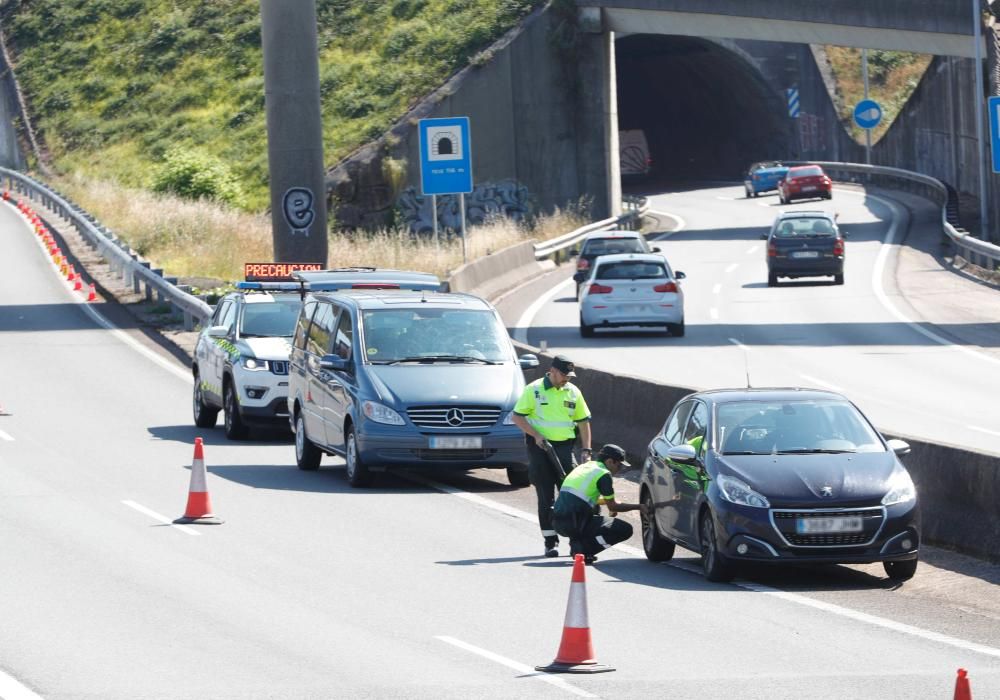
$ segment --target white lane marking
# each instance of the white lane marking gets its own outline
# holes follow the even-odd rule
[[[770,209],[772,208],[772,204],[758,201],[757,204],[759,206]]]
[[[973,357],[995,364],[1000,364],[1000,359],[989,356],[954,343],[932,331],[913,321],[895,307],[884,290],[884,274],[888,256],[894,246],[898,224],[901,217],[901,211],[895,204],[883,198],[869,194],[847,191],[842,193],[860,197],[868,197],[879,202],[891,210],[893,214],[893,219],[879,252],[876,261],[871,282],[873,291],[876,297],[886,310],[899,321],[909,326],[918,333],[935,342]]]
[[[805,374],[800,374],[799,376],[807,381],[819,386],[841,393],[845,390],[835,385]]]
[[[9,441],[14,441],[13,437],[7,433],[1,430],[0,431],[0,440]]]
[[[518,321],[514,331],[515,339],[524,344],[528,344],[527,333],[533,322],[535,317],[540,309],[558,294],[564,288],[575,284],[574,279],[570,278],[555,286],[548,292],[533,302],[524,312]]]
[[[436,639],[452,645],[508,667],[522,674],[550,684],[561,689],[581,697],[592,698],[598,697],[574,686],[557,676],[537,671],[531,666],[512,660],[490,651],[475,646],[450,636],[436,635]]]
[[[684,219],[675,214],[658,210],[649,209],[648,213],[658,216],[661,216],[673,219],[677,225],[675,229],[668,233],[675,233],[686,228],[687,225]]]
[[[722,287],[721,283],[717,283],[713,286],[712,290],[712,294],[716,295],[720,293]]]
[[[140,504],[130,500],[123,500],[120,502],[160,522],[170,526],[187,534],[200,537],[201,533],[191,528],[181,524],[175,524],[168,518]]]
[[[747,255],[755,254],[759,249],[759,245],[755,245],[748,249],[746,252]]]
[[[713,307],[709,309],[710,316],[713,320],[717,320],[719,317],[719,313],[717,308]]]
[[[738,268],[738,264],[734,263],[729,265],[724,270],[725,274],[729,274],[731,273]]]
[[[730,342],[741,348],[746,352],[749,348],[736,339],[732,338],[728,338],[729,342]]]
[[[147,348],[120,329],[115,326],[92,307],[82,294],[73,291],[71,284],[63,278],[59,269],[44,246],[41,237],[36,235],[34,237],[39,248],[44,251],[53,270],[62,281],[62,287],[75,304],[79,305],[97,324],[112,332],[118,339],[166,370],[189,383],[193,382],[192,375]],[[32,225],[25,215],[17,210],[21,217],[29,227]]]
[[[970,425],[966,427],[970,430],[976,431],[1000,437],[1000,431],[991,430],[977,426]]]
[[[32,691],[12,677],[0,670],[0,698],[7,700],[43,700],[42,697]]]

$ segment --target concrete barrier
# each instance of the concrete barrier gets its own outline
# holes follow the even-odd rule
[[[1000,457],[955,447],[928,443],[909,436],[884,434],[886,438],[897,437],[909,443],[912,451],[901,459],[914,479],[919,495],[923,520],[922,535],[925,542],[1000,562]],[[607,442],[617,443],[626,450],[633,464],[640,467],[646,458],[648,442],[660,431],[674,404],[695,389],[667,385],[634,377],[616,375],[576,364],[576,384],[582,390],[594,417],[592,427],[594,449]],[[515,342],[518,354],[533,353],[539,356],[540,367],[526,372],[527,382],[540,377],[549,367],[552,356],[540,353],[538,349]]]
[[[455,292],[466,292],[488,299],[493,299],[523,282],[544,272],[552,267],[552,263],[536,261],[533,241],[525,241],[467,263],[456,269],[449,277],[449,290]]]

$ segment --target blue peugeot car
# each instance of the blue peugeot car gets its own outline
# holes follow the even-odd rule
[[[765,161],[752,164],[748,169],[744,177],[744,186],[746,198],[757,197],[761,192],[776,191],[780,182],[785,178],[789,168],[779,162],[773,161]]]
[[[435,291],[405,280],[395,288],[359,288],[309,292],[304,298],[290,354],[288,411],[295,436],[296,463],[301,470],[317,470],[323,454],[343,456],[349,483],[356,488],[370,484],[374,473],[398,468],[505,468],[511,485],[528,486],[525,435],[513,424],[512,411],[525,386],[522,370],[539,364],[535,355],[518,356],[497,311],[486,301],[473,295]],[[321,280],[314,278],[315,287],[322,287]]]

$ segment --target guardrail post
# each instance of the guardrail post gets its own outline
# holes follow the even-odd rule
[[[149,284],[147,286],[147,296],[146,294],[147,301],[152,301],[153,285]],[[162,278],[164,270],[161,268],[152,268],[151,271],[153,274],[158,276]],[[164,298],[162,291],[158,291],[157,299],[161,302],[165,299]]]
[[[172,285],[177,286],[178,281],[178,277],[164,277],[164,279],[167,283]],[[166,296],[161,292],[159,296],[159,299],[161,302],[166,301]],[[181,310],[179,307],[171,303],[171,308],[177,310]]]
[[[183,323],[185,331],[193,331],[195,328],[194,317],[192,313],[186,310],[183,313]]]

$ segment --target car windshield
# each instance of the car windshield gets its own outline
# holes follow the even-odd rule
[[[505,330],[492,312],[487,310],[451,309],[430,309],[396,309],[363,311],[362,316],[365,356],[369,362],[379,364],[430,361],[484,363],[504,362],[512,359],[509,341]]]
[[[240,327],[240,336],[245,337],[292,337],[301,305],[301,299],[297,296],[277,299],[273,302],[261,303],[247,303],[244,307]]]
[[[609,238],[591,239],[586,242],[580,255],[594,257],[603,255],[616,254],[639,253],[649,252],[641,239],[632,237],[626,238],[623,237],[619,238]]]
[[[716,409],[715,443],[723,454],[736,455],[775,454],[812,454],[858,452],[884,452],[885,448],[877,434],[854,406],[845,400],[818,400],[774,401],[739,401],[720,404]]]
[[[622,279],[641,280],[650,280],[667,279],[669,275],[664,265],[657,262],[633,261],[622,261],[606,263],[599,265],[595,273],[595,279],[602,280],[618,280]]]
[[[812,218],[806,217],[798,217],[782,220],[775,229],[774,235],[778,238],[823,237],[833,236],[835,232],[834,225],[829,219],[821,217]]]
[[[824,174],[822,170],[819,166],[799,168],[789,171],[789,176],[794,178],[799,177],[820,176]]]

